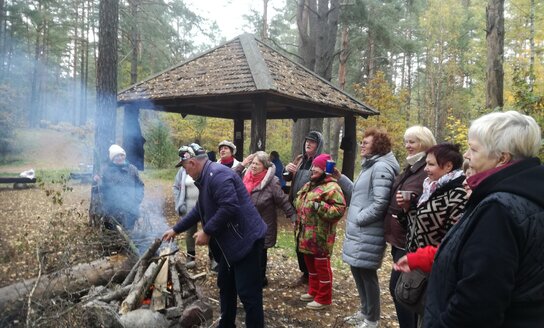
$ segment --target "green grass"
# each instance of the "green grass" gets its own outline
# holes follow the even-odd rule
[[[141,173],[142,176],[150,179],[154,179],[170,181],[174,181],[175,176],[179,169],[178,168],[158,169],[149,168],[145,168],[144,172]]]
[[[60,182],[66,180],[68,180],[70,175],[70,169],[57,169],[53,170],[37,170],[36,172],[36,176],[37,180],[42,181],[47,183],[52,182],[50,183]]]
[[[281,250],[282,255],[292,258],[296,259],[295,246],[294,234],[292,228],[284,226],[285,227],[279,227],[278,232],[276,246],[273,248]],[[333,249],[333,253],[331,257],[331,266],[336,270],[340,271],[349,270],[349,265],[343,262],[342,257],[342,248],[344,236],[344,227],[340,223],[337,227],[337,232],[335,244]]]

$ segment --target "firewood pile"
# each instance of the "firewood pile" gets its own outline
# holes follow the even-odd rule
[[[185,261],[171,247],[165,247],[160,251],[159,256],[154,256],[162,242],[157,239],[139,259],[130,271],[122,283],[108,288],[103,287],[95,288],[83,299],[86,308],[91,310],[100,322],[108,322],[115,321],[124,327],[208,327],[212,322],[213,315],[211,307],[205,302],[199,290],[195,284],[195,278],[190,275],[185,266]],[[112,327],[118,325],[113,323]]]
[[[57,310],[57,319],[64,313],[70,314],[70,325],[89,327],[207,327],[212,325],[213,317],[212,308],[207,304],[195,283],[196,277],[189,274],[185,265],[185,260],[173,247],[163,247],[157,256],[161,241],[157,238],[131,268],[134,259],[123,255],[114,256],[83,264],[0,288],[0,313],[8,314],[20,311],[26,303],[27,321],[32,313],[34,318],[39,317],[38,311],[52,315],[45,304],[71,304]]]

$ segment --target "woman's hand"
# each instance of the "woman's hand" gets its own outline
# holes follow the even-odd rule
[[[403,197],[402,193],[399,191],[397,191],[396,196],[397,205],[406,211],[410,208],[410,200],[405,200]]]
[[[245,158],[244,159],[242,162],[242,164],[244,167],[248,167],[251,163],[255,155],[256,154],[251,154],[249,155]]]
[[[335,167],[334,166],[333,173],[331,175],[333,178],[337,180],[340,179],[341,175],[340,171]]]
[[[408,259],[406,255],[402,256],[397,262],[393,264],[393,269],[397,271],[406,272],[410,272],[411,270],[408,264]]]

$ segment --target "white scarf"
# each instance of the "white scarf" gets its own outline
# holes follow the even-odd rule
[[[428,176],[424,181],[423,184],[423,191],[421,196],[418,201],[418,207],[429,199],[434,192],[439,188],[445,185],[449,182],[457,178],[462,175],[463,175],[463,171],[460,169],[449,172],[437,180],[431,181]]]
[[[412,166],[416,163],[422,158],[425,156],[426,156],[426,152],[423,151],[410,156],[407,156],[406,160],[409,165]]]

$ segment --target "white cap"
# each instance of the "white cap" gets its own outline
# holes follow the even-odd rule
[[[234,155],[236,154],[236,146],[231,142],[227,140],[224,140],[219,143],[218,148],[221,148],[222,146],[226,146],[230,148],[233,156]]]
[[[113,158],[118,155],[121,154],[126,155],[126,153],[124,149],[118,145],[116,144],[114,144],[110,146],[109,151],[109,157],[113,162]]]

